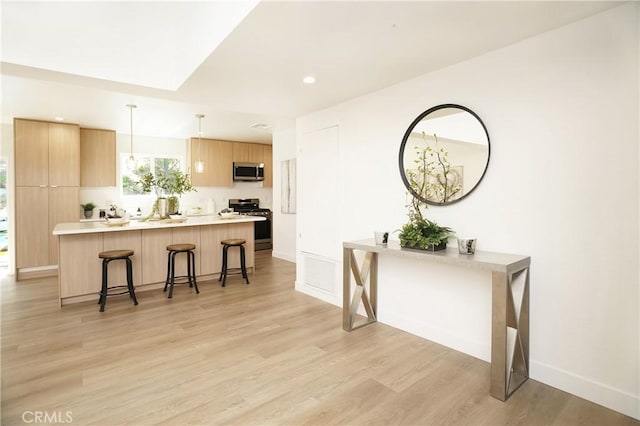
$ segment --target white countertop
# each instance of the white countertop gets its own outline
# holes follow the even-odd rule
[[[211,215],[188,217],[185,222],[178,222],[170,220],[157,220],[143,221],[139,220],[131,221],[126,224],[117,226],[107,225],[105,221],[95,221],[64,223],[60,223],[55,226],[53,231],[53,235],[66,235],[111,232],[164,228],[171,227],[177,227],[209,225],[220,225],[249,222],[264,221],[266,217],[239,215],[230,219],[222,219],[218,216]]]

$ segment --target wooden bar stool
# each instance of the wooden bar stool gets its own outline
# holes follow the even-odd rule
[[[222,287],[225,287],[227,275],[242,274],[242,276],[246,281],[247,286],[249,282],[246,270],[245,257],[245,249],[244,245],[247,241],[244,239],[226,239],[221,241],[223,248],[222,270],[219,279],[222,283]],[[228,249],[231,247],[240,247],[240,256],[241,268],[228,268]]]
[[[168,298],[172,298],[174,286],[176,279],[184,279],[185,281],[176,284],[189,284],[189,287],[194,287],[198,295],[199,291],[196,280],[195,259],[195,255],[193,251],[196,247],[195,244],[186,243],[188,244],[172,244],[167,246],[166,249],[168,253],[167,276],[163,292],[169,287],[169,293]],[[187,275],[181,276],[175,276],[175,256],[180,253],[187,253]]]
[[[130,257],[134,255],[134,250],[112,250],[110,251],[104,251],[99,253],[99,258],[103,259],[102,264],[102,284],[98,304],[100,304],[100,312],[104,312],[107,297],[110,296],[126,294],[128,293],[133,300],[134,305],[139,305],[134,291],[133,280],[132,263]],[[112,261],[116,261],[117,260],[126,260],[127,285],[108,286],[108,264]],[[126,290],[122,291],[121,290],[126,288]]]

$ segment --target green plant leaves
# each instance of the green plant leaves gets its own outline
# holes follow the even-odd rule
[[[403,226],[399,235],[401,247],[414,247],[422,249],[428,249],[432,245],[438,245],[445,242],[455,233],[448,227],[441,226],[434,222],[423,218],[415,218]]]

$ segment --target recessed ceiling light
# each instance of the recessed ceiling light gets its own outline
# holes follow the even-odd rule
[[[259,130],[268,130],[272,128],[272,126],[268,124],[262,123],[255,123],[250,126],[251,128]]]
[[[57,121],[64,121],[64,118],[62,117],[55,117],[54,120]]]
[[[312,84],[316,82],[316,81],[315,77],[311,76],[306,76],[305,78],[304,76],[303,82],[306,84]]]

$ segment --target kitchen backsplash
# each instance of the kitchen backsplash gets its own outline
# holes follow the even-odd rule
[[[261,182],[236,182],[233,187],[226,188],[210,187],[197,187],[197,192],[185,193],[181,198],[181,211],[196,207],[200,207],[205,210],[210,199],[214,201],[216,212],[227,207],[229,198],[260,198],[260,207],[271,208],[273,199],[271,187],[263,188]],[[94,212],[94,218],[98,217],[98,209],[107,209],[112,203],[132,214],[140,207],[143,215],[149,213],[155,200],[155,195],[151,194],[136,196],[122,196],[120,187],[100,187],[88,188],[80,188],[79,194],[80,204],[92,202],[98,206]],[[79,211],[79,216],[83,213],[78,205]]]

